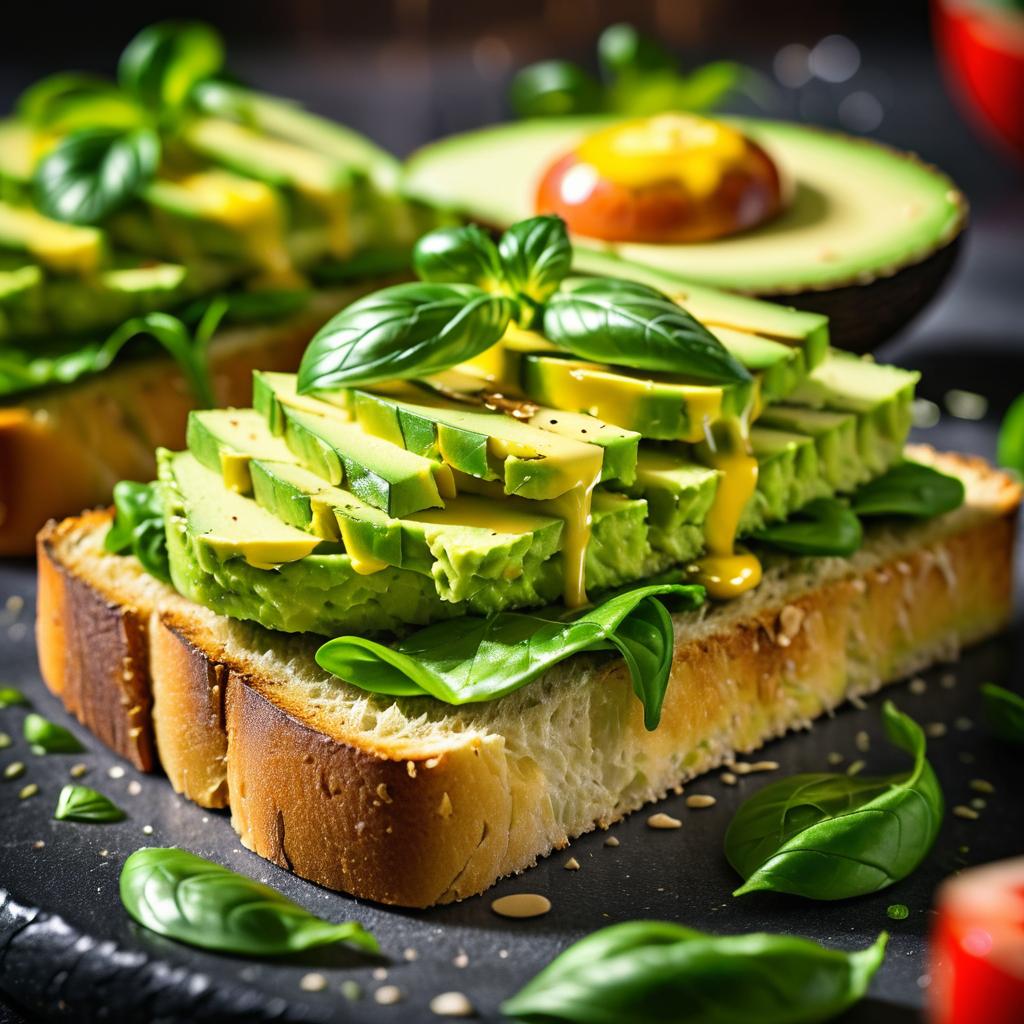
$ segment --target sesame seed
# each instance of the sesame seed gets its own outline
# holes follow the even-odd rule
[[[716,798],[710,795],[694,794],[686,798],[686,803],[689,808],[696,809],[708,808],[714,806],[716,802]]]
[[[838,752],[832,751],[827,756],[827,763],[832,766],[837,766],[842,763],[844,759],[844,755]]]
[[[932,722],[925,725],[925,732],[928,737],[933,738],[940,738],[945,736],[948,730],[946,724],[942,722]]]
[[[0,732],[0,749],[5,749],[11,746],[13,741],[8,733],[4,732]]]
[[[995,793],[995,788],[991,782],[983,779],[972,779],[969,784],[971,789],[978,793],[991,794]]]
[[[469,963],[469,955],[464,951],[460,951],[453,959],[452,963],[456,968],[463,969],[467,967]]]
[[[39,793],[39,786],[35,783],[29,783],[23,787],[19,792],[19,799],[24,800],[31,798]]]
[[[75,778],[81,778],[88,772],[89,768],[85,763],[79,763],[72,766],[69,770],[70,777]]]
[[[153,826],[148,824],[143,826],[142,830],[145,835],[152,835],[154,831]]]
[[[916,677],[911,680],[908,687],[911,693],[915,695],[923,695],[927,690],[927,682],[922,678]]]
[[[857,775],[865,768],[865,762],[862,760],[856,760],[849,765],[847,769],[847,775],[852,777]]]
[[[142,784],[137,780],[131,780],[126,788],[129,795],[136,796],[142,792]]]
[[[604,846],[609,847],[618,847],[620,843],[619,839],[615,836],[607,836],[604,841]]]
[[[664,813],[659,812],[650,816],[647,820],[647,825],[652,828],[657,829],[675,829],[680,828],[682,824],[681,820]]]
[[[866,731],[861,730],[856,734],[855,741],[855,745],[860,752],[869,752],[871,743],[870,736]]]
[[[953,814],[958,817],[969,820],[977,820],[980,816],[978,812],[972,808],[964,805],[958,805],[953,808]]]
[[[976,810],[980,811],[986,809],[987,803],[982,797],[976,797],[971,799],[970,806]]]
[[[748,764],[748,773],[761,772],[768,772],[778,770],[780,766],[778,762],[773,760],[763,760]]]
[[[36,840],[33,844],[33,848],[38,850],[39,849],[43,849],[45,846],[45,841],[41,840]]]
[[[410,947],[405,949],[403,952],[403,958],[409,962],[416,961],[418,958],[418,951],[414,948]]]
[[[362,995],[362,989],[358,982],[353,979],[348,979],[342,982],[340,989],[343,995],[348,1001],[353,1002],[359,1000]]]
[[[564,864],[563,866],[566,870],[575,871],[580,870],[581,865],[575,857],[570,857]]]
[[[23,775],[26,769],[24,763],[20,761],[14,761],[7,765],[4,769],[3,775],[6,780],[11,780]]]
[[[378,967],[373,969],[372,976],[376,981],[383,981],[387,979],[388,975],[387,969],[383,967]]]
[[[940,685],[946,689],[951,689],[955,687],[957,682],[957,679],[955,675],[951,673],[945,673],[940,678]]]
[[[737,776],[733,772],[726,771],[721,774],[720,779],[725,785],[734,786],[737,784],[738,780]]]
[[[118,779],[123,778],[125,774],[125,770],[122,766],[114,765],[108,769],[107,775],[112,779]]]
[[[391,985],[386,985],[378,989],[374,994],[374,998],[377,1003],[381,1005],[393,1005],[402,1001],[403,995],[401,991],[397,986]]]
[[[323,991],[327,986],[327,979],[323,974],[315,972],[306,973],[300,980],[299,985],[303,991],[312,992],[316,992]]]
[[[475,1012],[474,1006],[463,993],[455,991],[441,993],[434,997],[429,1004],[431,1010],[435,1015],[445,1017],[471,1017]]]

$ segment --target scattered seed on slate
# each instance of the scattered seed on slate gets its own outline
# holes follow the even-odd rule
[[[964,805],[958,805],[953,808],[953,814],[960,818],[970,820],[977,820],[980,816],[978,812],[972,808]]]
[[[648,826],[655,829],[676,829],[681,827],[682,821],[663,812],[659,812],[648,817],[647,822]]]

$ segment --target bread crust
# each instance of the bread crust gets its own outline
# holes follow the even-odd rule
[[[789,569],[755,595],[715,608],[702,618],[679,616],[672,672],[659,729],[648,733],[622,661],[596,658],[565,684],[574,718],[593,716],[598,761],[644,764],[631,780],[599,790],[597,776],[586,780],[597,796],[561,807],[568,780],[543,767],[543,745],[502,730],[452,729],[444,742],[343,726],[289,690],[289,679],[227,649],[230,623],[168,591],[140,628],[147,632],[156,747],[176,789],[207,807],[229,802],[234,826],[249,849],[319,884],[385,903],[423,907],[476,894],[593,827],[604,827],[695,776],[811,720],[853,696],[870,693],[1004,628],[1010,614],[1014,518],[1021,490],[1011,479],[971,457],[940,456],[918,448],[912,453],[968,477],[969,507],[896,536],[869,540],[863,552],[814,575]],[[98,723],[103,699],[82,700],[82,671],[94,674],[90,692],[115,694],[113,654],[76,667],[77,645],[62,656],[46,651],[106,603],[82,592],[101,586],[84,567],[62,568],[60,536],[98,530],[101,520],[94,515],[45,530],[40,542],[40,647],[45,681],[91,729],[124,754],[124,732]],[[121,659],[129,654],[129,633],[120,631]]]

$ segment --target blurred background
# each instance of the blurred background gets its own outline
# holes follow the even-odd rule
[[[922,425],[947,408],[950,390],[981,393],[986,401],[953,404],[964,448],[991,452],[990,424],[1024,385],[1024,106],[1024,17],[1021,0],[785,0],[371,0],[367,2],[250,0],[243,3],[7,4],[0,47],[0,105],[8,108],[25,86],[58,68],[112,73],[120,50],[139,27],[165,17],[197,17],[214,23],[227,37],[230,69],[244,81],[286,96],[359,129],[401,156],[436,137],[510,117],[508,86],[517,69],[540,59],[567,58],[596,71],[595,39],[605,26],[624,19],[663,41],[688,69],[721,59],[739,62],[746,70],[718,109],[804,121],[867,136],[914,152],[948,172],[967,195],[972,207],[971,224],[956,273],[938,301],[878,355],[926,370],[921,394],[937,408],[922,407]]]

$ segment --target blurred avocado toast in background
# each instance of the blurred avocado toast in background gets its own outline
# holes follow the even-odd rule
[[[356,133],[236,82],[225,72],[223,43],[213,30],[200,23],[175,21],[146,28],[124,49],[115,81],[78,73],[56,73],[27,89],[0,131],[0,554],[27,554],[44,519],[105,501],[118,478],[150,475],[154,446],[181,444],[189,407],[247,401],[252,369],[294,369],[311,334],[345,302],[395,273],[407,272],[409,246],[429,222],[423,211],[397,198],[399,165],[390,155]]]
[[[312,338],[297,373],[256,372],[251,407],[193,411],[185,451],[160,450],[158,481],[118,485],[115,512],[93,512],[49,526],[39,537],[39,651],[45,682],[92,731],[143,770],[162,766],[176,789],[206,807],[228,807],[244,845],[315,882],[386,903],[423,907],[472,895],[596,825],[607,825],[692,776],[1003,628],[1010,613],[1013,525],[1021,488],[979,459],[905,447],[916,374],[831,348],[826,317],[742,297],[594,253],[575,254],[562,219],[547,214],[516,222],[496,239],[474,224],[427,232],[412,252],[417,280],[374,291],[343,309]]]

